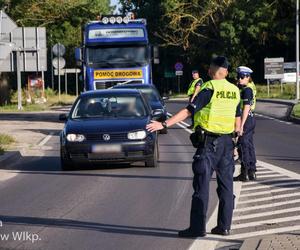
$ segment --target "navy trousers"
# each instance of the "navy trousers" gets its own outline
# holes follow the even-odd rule
[[[207,136],[205,144],[198,148],[194,157],[193,165],[192,165],[194,174],[193,183],[194,193],[192,197],[192,201],[190,219],[190,229],[196,232],[206,232],[206,219],[209,197],[209,185],[213,172],[216,171],[218,188],[217,187],[217,192],[219,200],[218,217],[217,226],[223,230],[229,230],[231,225],[234,204],[233,187],[233,173],[234,169],[233,148],[233,143],[231,138],[228,134],[220,137],[215,137]]]
[[[242,167],[244,167],[246,171],[252,170],[256,171],[256,157],[254,144],[253,140],[253,136],[255,131],[256,121],[254,115],[252,116],[248,116],[248,117],[245,123],[244,128],[243,136],[240,137],[238,142],[239,146],[238,148]]]

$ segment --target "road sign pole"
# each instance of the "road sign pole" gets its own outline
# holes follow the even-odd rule
[[[267,79],[267,92],[269,98],[270,95],[270,79]]]
[[[53,58],[53,52],[51,48],[51,78],[52,90],[54,90],[54,73],[53,70],[54,72],[54,68],[52,64]]]
[[[61,93],[61,83],[60,79],[61,81],[60,76],[60,60],[58,60],[58,86],[59,98],[59,102],[61,99],[61,95],[60,97]],[[58,57],[60,57],[60,53],[58,51]]]
[[[18,97],[18,110],[22,110],[23,109],[22,104],[22,92],[21,81],[21,77],[20,60],[20,53],[21,53],[20,51],[16,51],[17,74],[17,81]]]
[[[66,96],[68,94],[67,87],[67,74],[65,71],[65,90]]]
[[[296,99],[298,100],[300,99],[299,86],[299,0],[296,0]]]

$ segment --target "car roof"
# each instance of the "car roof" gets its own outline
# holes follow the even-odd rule
[[[79,96],[82,97],[89,97],[103,95],[115,95],[113,94],[121,95],[125,95],[123,96],[130,95],[141,95],[140,91],[136,89],[107,89],[103,90],[93,90],[84,92]]]
[[[123,89],[121,88],[126,89],[124,88],[128,89],[127,88],[129,89],[134,88],[154,88],[156,87],[152,84],[123,84],[121,85],[116,85],[112,87],[115,89]]]

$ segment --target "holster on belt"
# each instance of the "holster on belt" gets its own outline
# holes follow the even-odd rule
[[[205,140],[205,135],[203,130],[198,126],[195,130],[195,132],[190,135],[190,139],[194,148],[198,148],[200,146],[204,144]]]

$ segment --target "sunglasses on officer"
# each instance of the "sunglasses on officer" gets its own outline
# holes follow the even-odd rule
[[[250,74],[246,73],[239,73],[237,78],[240,79],[242,79],[250,77]]]

